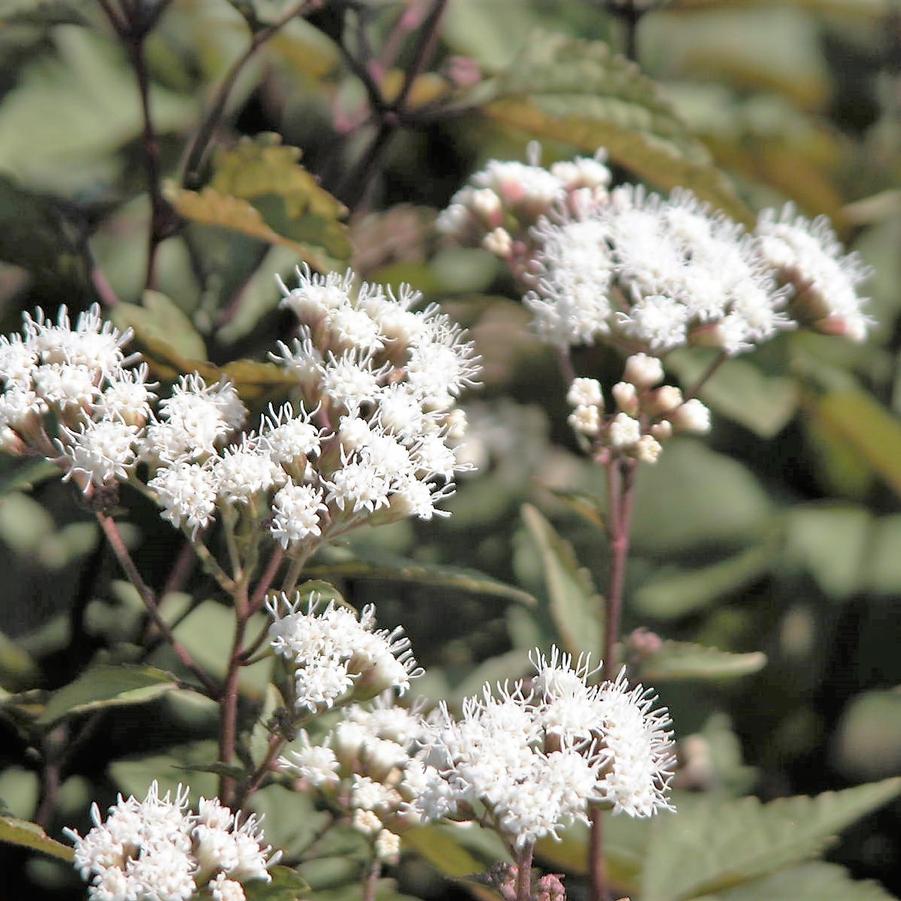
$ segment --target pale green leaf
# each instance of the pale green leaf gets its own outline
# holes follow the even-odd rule
[[[744,546],[760,537],[769,524],[772,510],[771,502],[753,473],[733,458],[712,451],[699,440],[680,438],[670,443],[655,466],[643,467],[637,482],[633,535],[636,547],[653,552],[684,551],[709,545]]]
[[[733,358],[724,362],[700,391],[699,397],[716,412],[744,426],[762,438],[772,438],[782,430],[793,417],[798,405],[798,387],[796,381],[789,378],[767,374],[751,362]],[[666,367],[677,374],[685,388],[695,385],[709,364],[702,354],[677,352],[667,356]]]
[[[873,532],[873,520],[867,510],[862,507],[828,504],[798,505],[787,512],[785,522],[785,556],[789,564],[806,569],[823,592],[836,599],[846,598],[860,588],[865,578],[865,563]]]
[[[895,898],[874,881],[855,881],[844,868],[835,864],[820,862],[811,862],[783,870],[771,875],[713,895],[704,896],[703,901],[891,901]]]
[[[97,32],[72,25],[59,25],[51,31],[55,55],[40,55],[25,68],[13,89],[3,98],[3,127],[0,131],[0,171],[13,175],[28,186],[64,192],[90,185],[100,179],[114,178],[121,164],[112,155],[117,149],[140,135],[143,125],[133,77],[129,77],[123,50]],[[178,129],[190,122],[199,101],[151,85],[151,101],[156,132],[162,135]]]
[[[434,564],[411,560],[391,554],[367,551],[355,553],[352,558],[340,559],[307,567],[304,573],[315,578],[321,577],[383,581],[436,586],[469,594],[502,598],[530,605],[535,605],[535,599],[526,591],[504,583],[476,570],[467,568]]]
[[[474,875],[483,872],[486,868],[485,863],[474,856],[456,840],[451,832],[439,826],[422,826],[405,831],[402,836],[403,847],[415,851],[445,875],[456,878]]]
[[[0,816],[0,841],[35,850],[47,855],[69,862],[73,860],[74,854],[73,849],[47,836],[43,829],[35,823],[8,817]]]
[[[840,770],[854,779],[876,779],[894,774],[901,770],[901,690],[897,689],[865,692],[852,698],[841,715],[834,739],[833,759]]]
[[[716,168],[706,147],[692,135],[654,82],[641,73],[635,64],[613,53],[605,43],[580,40],[553,33],[535,31],[511,65],[490,83],[490,100],[481,110],[493,120],[539,137],[562,141],[590,153],[602,146],[616,162],[664,189],[680,186],[694,191],[698,196],[740,220],[751,221],[750,212],[738,198],[725,176]]]
[[[570,544],[561,537],[543,515],[534,507],[527,504],[522,507],[523,520],[540,557],[551,616],[566,650],[577,655],[582,652],[598,653],[602,640],[602,611],[603,601],[592,583],[590,573],[580,565]]]
[[[66,716],[80,714],[102,708],[146,703],[178,687],[177,680],[171,673],[149,666],[98,664],[89,668],[74,681],[52,693],[43,713],[37,721],[39,725],[49,725]]]
[[[679,568],[664,568],[641,585],[635,593],[634,600],[636,608],[646,615],[658,619],[674,619],[703,610],[722,598],[739,591],[756,580],[763,577],[771,568],[775,554],[771,545],[753,547],[710,565],[687,569]]]
[[[245,894],[247,901],[298,901],[303,897],[308,896],[310,889],[309,885],[297,871],[286,866],[276,866],[269,869],[270,881],[252,880],[243,883]]]
[[[194,800],[200,796],[213,797],[217,789],[217,777],[206,768],[217,759],[217,743],[212,740],[203,740],[174,746],[146,756],[134,756],[115,761],[109,765],[110,775],[122,792],[127,795],[143,798],[152,782],[157,780],[162,794],[168,791],[175,792],[178,785],[185,782],[185,769],[191,770],[190,784]]]
[[[766,655],[761,652],[733,653],[693,643],[673,641],[664,641],[660,649],[642,660],[637,667],[637,677],[646,683],[655,684],[679,681],[722,681],[754,673],[766,665]]]
[[[901,422],[869,394],[860,390],[830,392],[812,407],[812,415],[824,423],[832,433],[841,437],[897,494],[901,495]]]
[[[37,666],[29,652],[7,636],[4,632],[0,631],[0,684],[8,688],[24,687],[39,674]]]
[[[156,291],[145,291],[142,306],[125,303],[118,304],[112,312],[113,321],[120,328],[132,328],[139,343],[156,346],[162,344],[185,358],[202,361],[206,360],[207,354],[204,342],[188,317],[171,299]]]
[[[794,0],[794,5],[799,8],[840,17],[874,19],[882,19],[889,14],[891,7],[891,0]],[[675,11],[689,12],[710,9],[733,9],[737,7],[760,8],[774,7],[781,8],[785,5],[784,0],[675,0],[671,8]]]
[[[347,211],[334,197],[320,187],[314,176],[299,164],[300,149],[282,145],[279,135],[264,134],[241,140],[236,147],[218,151],[214,161],[212,182],[199,193],[169,183],[166,189],[168,199],[182,216],[197,223],[231,229],[268,243],[288,246],[311,265],[321,269],[334,268],[349,257],[351,249],[343,219]]]
[[[901,794],[901,777],[811,797],[802,796],[780,799],[764,804],[754,797],[732,800],[681,798],[677,815],[657,817],[652,828],[652,836],[643,870],[641,889],[641,901],[685,901],[729,889],[817,855],[838,832]]]
[[[48,27],[61,24],[87,24],[76,0],[0,0],[0,27],[6,27],[26,24]]]

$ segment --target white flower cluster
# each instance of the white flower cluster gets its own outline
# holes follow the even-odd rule
[[[859,295],[858,288],[872,273],[856,253],[846,255],[827,218],[822,216],[811,221],[797,214],[792,205],[788,204],[780,212],[765,210],[759,218],[756,231],[762,255],[782,283],[791,287],[790,311],[800,323],[821,332],[845,336],[854,341],[863,341],[873,320],[863,312],[864,299]]]
[[[558,206],[569,208],[590,200],[596,202],[604,198],[611,177],[602,153],[593,158],[578,158],[553,164],[548,170],[538,165],[536,160],[529,165],[513,161],[490,160],[485,168],[472,176],[469,183],[452,197],[449,207],[440,214],[436,222],[438,230],[465,244],[480,245],[501,258],[512,261],[529,253],[531,242],[529,231],[534,224]]]
[[[358,617],[355,609],[330,603],[318,613],[319,597],[313,592],[305,605],[299,592],[292,601],[285,595],[266,604],[273,618],[269,631],[270,646],[292,666],[295,683],[294,706],[299,711],[320,712],[342,701],[369,699],[388,689],[396,689],[402,694],[409,688],[410,680],[422,674],[400,626],[390,631],[375,629],[375,608],[371,605],[365,607]]]
[[[482,820],[484,813],[515,846],[522,848],[576,820],[587,822],[589,806],[597,804],[634,817],[646,817],[669,808],[668,789],[674,762],[667,710],[652,709],[655,698],[640,685],[630,689],[622,673],[615,681],[591,686],[588,681],[595,673],[582,658],[573,665],[572,658],[554,649],[548,659],[536,652],[533,659],[536,674],[530,682],[517,682],[513,688],[485,685],[481,696],[465,700],[461,718],[453,719],[445,708],[430,728],[421,757],[420,785],[411,806],[426,820],[450,815]]]
[[[523,300],[533,315],[538,336],[561,348],[605,341],[630,350],[661,355],[677,347],[695,344],[720,347],[730,355],[745,351],[796,324],[862,341],[870,324],[858,288],[868,273],[856,255],[845,255],[826,219],[807,221],[787,206],[782,212],[764,211],[753,234],[711,209],[685,190],[678,189],[665,198],[630,184],[608,191],[609,173],[601,163],[579,159],[549,168],[493,161],[455,196],[438,220],[438,228],[467,244],[482,244],[503,257],[527,290]],[[560,185],[555,193],[548,188],[556,177]],[[518,214],[516,202],[525,204],[526,214]]]
[[[25,314],[23,332],[10,337],[0,336],[0,447],[8,453],[40,455],[57,461],[67,478],[72,478],[87,491],[92,486],[102,486],[127,477],[138,459],[141,429],[148,418],[153,395],[147,381],[147,366],[135,366],[137,355],[126,357],[122,349],[131,338],[130,329],[122,333],[101,319],[99,308],[95,304],[72,324],[65,306],[61,307],[55,322],[38,309],[34,317]],[[46,430],[50,421],[57,425],[52,439]]]
[[[575,378],[567,392],[567,401],[573,409],[567,420],[576,433],[589,439],[595,449],[606,449],[610,452],[630,456],[647,463],[655,463],[662,451],[663,443],[676,432],[705,433],[710,429],[710,410],[696,398],[685,400],[680,389],[671,385],[659,385],[664,376],[662,362],[656,357],[638,352],[627,358],[622,380],[614,385],[611,392],[617,411],[606,416],[601,384],[593,378]]]
[[[457,461],[456,448],[465,430],[465,415],[455,405],[457,394],[474,383],[480,366],[473,345],[463,331],[433,306],[414,312],[422,296],[403,285],[397,294],[365,282],[356,287],[353,274],[320,276],[298,268],[299,287],[285,290],[283,305],[298,317],[300,335],[290,346],[282,343],[273,359],[295,374],[305,403],[333,431],[323,445],[313,485],[323,491],[331,519],[359,520],[379,511],[379,522],[410,515],[426,519],[441,513],[435,505],[454,492],[454,473],[466,468]],[[283,502],[293,506],[295,499],[286,495]]]
[[[140,356],[125,357],[122,348],[132,336],[104,324],[95,305],[72,326],[63,307],[55,325],[39,311],[34,319],[26,315],[23,334],[0,339],[0,446],[9,452],[50,457],[87,492],[135,478],[138,464],[146,465],[146,481],[166,520],[193,533],[211,523],[219,511],[232,507],[267,526],[273,538],[291,552],[325,537],[326,531],[344,532],[378,513],[380,523],[411,515],[426,519],[445,514],[435,506],[454,491],[454,474],[468,467],[457,460],[458,445],[465,431],[465,414],[455,407],[457,394],[475,383],[479,360],[464,332],[434,306],[413,311],[422,296],[404,286],[395,294],[365,283],[356,288],[353,275],[321,277],[299,269],[299,287],[286,291],[284,303],[300,319],[300,334],[290,347],[282,343],[275,359],[297,376],[300,402],[271,409],[256,431],[243,431],[247,413],[233,385],[225,379],[210,385],[197,373],[182,376],[164,399],[154,406],[145,364],[131,367]],[[44,429],[58,422],[54,442]]]
[[[74,863],[83,878],[90,883],[89,898],[93,901],[186,901],[205,887],[214,901],[245,901],[244,883],[254,880],[271,881],[268,869],[281,856],[265,844],[258,820],[252,815],[242,821],[216,799],[200,799],[197,814],[189,811],[188,790],[179,786],[174,798],[168,793],[160,795],[158,785],[154,780],[144,800],[119,796],[104,822],[97,804],[90,809],[94,827],[83,837],[72,829],[64,830],[74,843]]]
[[[786,298],[760,253],[757,243],[737,225],[703,204],[687,191],[676,190],[668,199],[630,185],[614,189],[604,201],[583,207],[574,214],[562,212],[545,219],[536,227],[538,279],[534,290],[525,294],[524,303],[533,312],[536,331],[548,342],[564,347],[606,339],[632,349],[659,354],[691,343],[719,346],[732,355],[748,349],[792,324],[782,308]]]

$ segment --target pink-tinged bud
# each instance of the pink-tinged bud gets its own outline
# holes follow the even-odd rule
[[[657,633],[642,627],[634,630],[626,639],[626,650],[629,655],[644,660],[659,652],[662,648],[664,642]]]
[[[470,88],[481,82],[482,74],[479,65],[474,59],[463,56],[450,56],[445,65],[445,74],[454,85],[460,88]]]
[[[536,901],[566,901],[566,891],[563,882],[564,876],[561,874],[547,874],[538,880],[535,897]]]
[[[663,366],[659,358],[642,353],[630,355],[626,361],[624,372],[624,380],[632,383],[637,389],[645,389],[650,388],[658,384],[663,380],[664,374]]]
[[[668,420],[663,420],[651,426],[650,433],[656,440],[662,442],[670,438],[673,433],[672,423]]]
[[[669,385],[665,385],[650,393],[647,400],[644,405],[645,411],[651,415],[661,415],[673,413],[682,403],[683,397],[681,390],[677,387]]]
[[[470,199],[471,210],[480,218],[486,228],[491,230],[500,226],[503,221],[503,209],[500,198],[492,189],[488,188],[474,190]]]
[[[567,420],[570,426],[578,433],[588,436],[594,436],[599,433],[601,424],[599,410],[597,406],[589,406],[581,405],[576,407]]]
[[[633,416],[637,415],[639,408],[639,400],[636,386],[630,382],[626,381],[622,381],[614,385],[611,392],[618,407],[621,411]]]

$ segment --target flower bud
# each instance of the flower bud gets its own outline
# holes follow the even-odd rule
[[[633,416],[639,411],[639,401],[636,386],[630,382],[622,381],[613,386],[612,393],[617,405],[621,411]]]
[[[615,416],[610,424],[608,432],[608,442],[614,449],[622,449],[632,447],[637,444],[641,436],[640,431],[640,424],[637,420],[625,413],[620,413]]]
[[[656,463],[662,451],[662,446],[655,438],[648,434],[641,436],[636,445],[635,452],[636,458],[643,462],[651,464]]]
[[[391,863],[398,861],[400,850],[400,837],[386,829],[382,829],[377,836],[374,845],[374,850],[376,855],[379,860]]]
[[[577,433],[588,436],[593,436],[598,434],[600,430],[600,414],[597,406],[577,406],[567,419],[569,424]]]
[[[484,236],[482,243],[483,248],[498,257],[504,259],[510,256],[513,246],[512,236],[502,227],[498,227]]]
[[[501,201],[497,194],[489,188],[474,190],[470,200],[472,209],[481,219],[487,229],[496,229],[503,220],[503,211]]]
[[[572,407],[584,406],[603,406],[603,398],[600,383],[595,378],[574,378],[568,390],[566,400]]]
[[[707,433],[711,428],[710,411],[700,400],[692,399],[680,405],[671,418],[674,427],[680,431],[700,433]]]
[[[663,366],[659,358],[642,353],[630,355],[626,361],[624,372],[624,380],[631,383],[638,389],[650,388],[660,383],[664,376]]]
[[[682,404],[683,396],[681,391],[678,387],[670,385],[664,385],[651,393],[646,404],[646,412],[652,415],[656,415],[671,414],[678,407]]]
[[[348,720],[342,720],[335,728],[333,733],[332,744],[336,757],[343,767],[353,770],[356,764],[362,747],[369,736],[366,730],[358,724]]]
[[[650,429],[650,434],[660,442],[662,442],[670,438],[673,433],[673,428],[672,423],[668,420],[662,420],[652,425]]]

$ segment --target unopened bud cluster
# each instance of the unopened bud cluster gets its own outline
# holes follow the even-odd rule
[[[632,457],[642,462],[655,463],[659,457],[664,442],[677,432],[705,433],[710,429],[710,414],[708,408],[697,399],[685,399],[677,386],[659,384],[664,378],[663,366],[658,358],[641,353],[629,357],[626,361],[622,380],[614,385],[610,391],[613,409],[607,413],[600,383],[593,378],[575,378],[567,392],[567,401],[573,409],[567,420],[577,434],[589,440],[594,450]]]
[[[96,803],[90,808],[94,827],[83,837],[73,829],[64,830],[74,843],[74,865],[89,885],[88,897],[94,901],[186,901],[205,889],[214,901],[245,901],[244,883],[254,881],[272,881],[268,870],[281,856],[265,844],[258,818],[252,815],[243,820],[216,799],[200,799],[196,813],[189,811],[188,789],[179,786],[173,798],[170,792],[160,796],[158,784],[154,780],[144,800],[119,796],[104,820]]]
[[[529,165],[514,161],[489,161],[485,168],[472,176],[469,184],[454,195],[448,208],[441,213],[436,223],[438,230],[462,243],[480,246],[514,266],[529,261],[535,249],[531,228],[557,208],[574,210],[582,206],[599,202],[606,196],[611,174],[604,162],[604,154],[600,153],[593,158],[582,157],[555,163],[547,169],[537,165],[537,159]]]
[[[367,836],[377,857],[388,862],[396,862],[400,846],[399,834],[421,820],[409,804],[418,789],[416,753],[424,736],[424,722],[418,711],[395,706],[391,694],[384,694],[369,708],[357,705],[346,708],[343,720],[316,743],[312,742],[306,733],[301,733],[299,745],[280,760],[282,770],[298,778],[300,790],[314,790],[326,798],[330,807],[340,809],[353,828]]]

